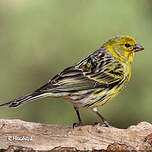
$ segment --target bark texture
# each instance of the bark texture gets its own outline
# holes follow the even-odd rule
[[[142,122],[137,125],[131,126],[127,129],[120,129],[112,127],[106,128],[108,127],[102,127],[97,125],[95,126],[88,125],[79,127],[73,129],[71,125],[52,125],[36,123],[31,122],[27,122],[19,120],[8,120],[0,119],[0,150],[7,151],[33,151],[37,150],[50,151],[90,151],[119,151],[134,150],[136,151],[143,150],[147,151],[152,150],[152,124],[146,122]]]

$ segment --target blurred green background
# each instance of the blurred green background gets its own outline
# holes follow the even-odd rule
[[[67,67],[77,62],[102,45],[107,40],[113,36],[118,35],[129,35],[135,38],[139,43],[145,47],[145,51],[137,53],[132,66],[132,79],[124,90],[110,103],[98,109],[106,119],[114,126],[125,128],[132,124],[135,124],[141,121],[147,121],[152,123],[152,57],[152,2],[149,0],[131,0],[125,1],[119,0],[115,1],[105,0],[35,0],[1,0],[0,3],[0,104],[15,98],[29,93],[40,87],[55,75]],[[27,121],[55,124],[71,124],[78,121],[72,105],[61,99],[47,98],[28,103],[18,108],[14,108],[0,107],[0,118],[11,119],[21,119]],[[84,122],[90,124],[99,120],[96,115],[89,110],[84,109],[80,110]]]

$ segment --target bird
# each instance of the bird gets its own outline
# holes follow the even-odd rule
[[[12,100],[9,102],[1,104],[0,106],[17,107],[22,104],[36,99],[48,97],[61,98],[65,99],[68,102],[72,104],[77,115],[79,123],[74,123],[73,126],[79,126],[83,124],[80,116],[79,109],[82,108],[89,108],[96,113],[105,126],[109,127],[110,125],[108,121],[106,121],[104,117],[99,113],[97,107],[102,106],[110,101],[119,94],[122,89],[126,86],[131,77],[131,66],[135,53],[145,49],[144,47],[137,43],[136,43],[135,39],[127,35],[122,36],[115,36],[111,38],[107,41],[103,43],[103,45],[92,53],[75,64],[66,68],[47,82],[47,83],[32,93]]]

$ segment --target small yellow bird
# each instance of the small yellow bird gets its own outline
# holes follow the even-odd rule
[[[0,106],[4,106],[8,105],[10,107],[16,107],[26,102],[40,98],[47,97],[52,97],[63,98],[67,100],[68,102],[73,104],[75,110],[79,120],[79,123],[73,125],[82,125],[82,123],[79,112],[79,108],[91,108],[93,112],[97,114],[103,122],[105,126],[109,126],[109,124],[97,110],[97,107],[103,105],[108,102],[112,99],[125,87],[131,76],[131,64],[136,51],[137,52],[145,49],[141,45],[137,44],[133,38],[129,36],[117,36],[112,38],[106,42],[97,50],[83,59],[79,62],[65,69],[54,77],[46,84],[32,93],[28,95],[18,98],[6,103],[0,105]]]

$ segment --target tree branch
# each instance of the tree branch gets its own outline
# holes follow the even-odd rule
[[[109,128],[105,127],[88,125],[80,127],[77,127],[73,129],[71,125],[52,125],[36,123],[22,121],[20,120],[8,120],[0,119],[0,150],[4,149],[8,151],[13,150],[11,151],[19,150],[23,151],[48,150],[53,150],[62,151],[60,150],[68,151],[89,150],[93,151],[104,150],[110,151],[129,150],[152,150],[152,125],[146,122],[142,122],[135,126],[131,126],[127,129],[120,129],[112,127]]]

